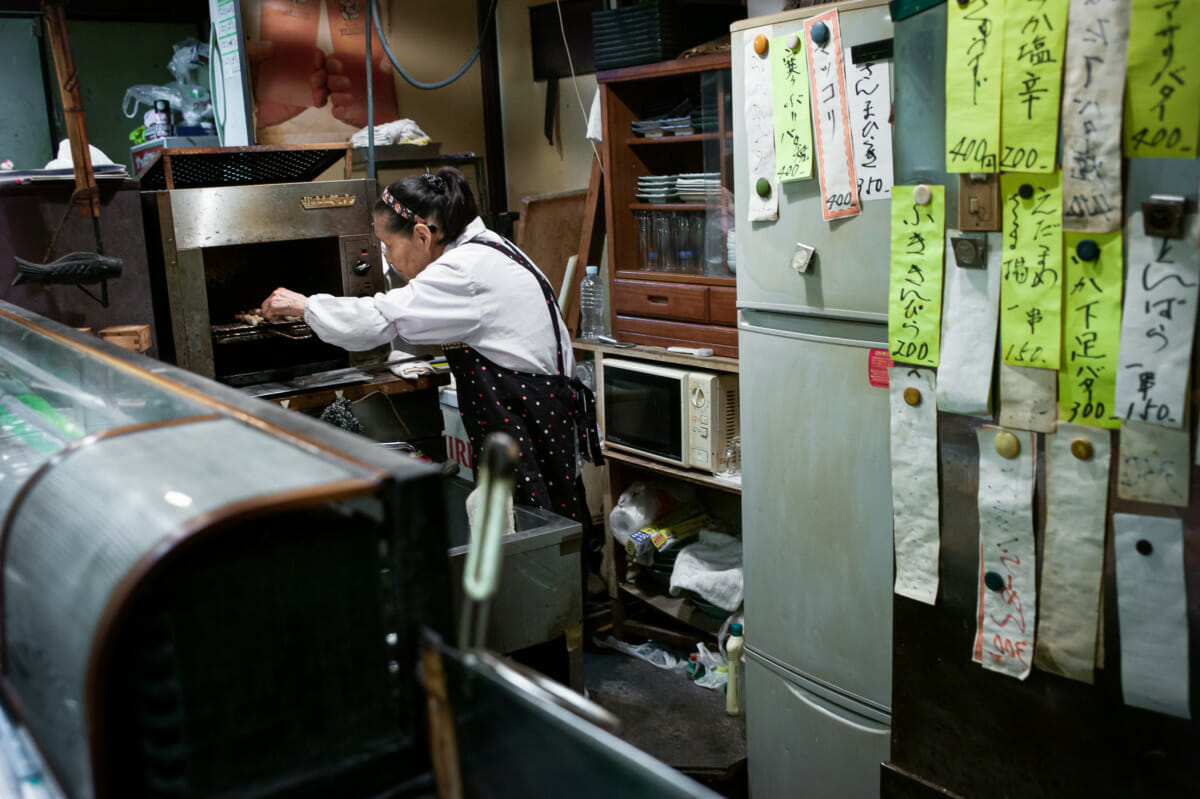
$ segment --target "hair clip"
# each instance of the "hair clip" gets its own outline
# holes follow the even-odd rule
[[[420,176],[424,183],[438,193],[445,193],[447,187],[444,179],[437,175],[427,172]]]

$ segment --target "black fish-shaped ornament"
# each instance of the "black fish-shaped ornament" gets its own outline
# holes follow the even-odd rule
[[[92,284],[120,276],[123,269],[123,259],[84,252],[73,252],[47,264],[37,264],[18,257],[15,259],[18,271],[11,285],[15,286],[27,283],[74,285]]]

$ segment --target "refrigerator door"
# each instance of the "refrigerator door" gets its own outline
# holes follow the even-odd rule
[[[753,38],[762,22],[748,19],[733,26],[732,59],[735,110],[733,115],[738,303],[739,307],[770,311],[797,312],[886,323],[889,270],[890,201],[882,199],[863,202],[861,215],[829,223],[823,220],[817,164],[812,179],[779,184],[779,221],[751,223],[747,221],[749,194],[757,177],[749,175],[745,118],[742,112],[745,41]],[[886,0],[859,0],[838,7],[843,48],[892,38],[893,32]],[[804,19],[829,10],[826,6],[817,6],[764,18],[773,22],[771,36],[782,36],[798,31],[803,35]],[[814,262],[804,274],[792,269],[792,257],[799,242],[815,248]]]
[[[741,407],[755,410],[742,419],[744,568],[747,644],[783,663],[803,676],[886,712],[891,700],[892,579],[893,575],[889,438],[889,394],[868,383],[869,349],[886,349],[886,329],[881,325],[744,311],[739,316]]]
[[[747,745],[751,755],[748,762],[751,799],[772,799],[776,797],[837,797],[841,799],[874,799],[880,795],[880,764],[889,758],[890,720],[887,715],[857,703],[832,701],[836,698],[747,647],[746,658]]]

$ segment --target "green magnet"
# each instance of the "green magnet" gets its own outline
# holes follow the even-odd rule
[[[756,191],[759,196],[763,198],[769,197],[771,193],[771,183],[765,178],[760,177],[757,181],[756,186]]]

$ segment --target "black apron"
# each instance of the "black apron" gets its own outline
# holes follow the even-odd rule
[[[577,478],[576,452],[598,466],[603,463],[599,445],[593,393],[576,377],[563,374],[564,363],[556,297],[550,284],[510,242],[499,243],[478,238],[466,242],[491,247],[522,266],[537,279],[545,299],[557,343],[557,375],[541,375],[502,368],[466,344],[447,345],[444,352],[456,381],[460,414],[468,434],[477,475],[483,441],[490,432],[502,431],[512,436],[519,447],[519,461],[513,500],[519,503],[547,509],[562,516],[581,521],[589,519],[581,482]]]

